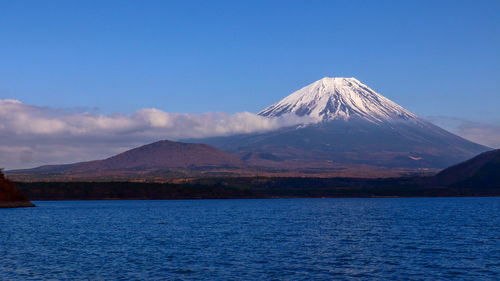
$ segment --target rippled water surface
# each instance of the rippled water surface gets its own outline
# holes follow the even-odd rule
[[[106,201],[34,202],[40,207],[20,209],[0,209],[0,279],[151,279],[256,280],[349,279],[436,280],[453,278],[467,280],[500,280],[500,198],[392,198],[388,199],[307,199],[273,200],[194,200],[172,201]]]

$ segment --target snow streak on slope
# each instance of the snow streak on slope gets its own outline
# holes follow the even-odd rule
[[[374,91],[356,79],[354,78],[333,78],[325,77],[293,93],[277,103],[259,112],[259,115],[269,117],[277,117],[287,113],[294,113],[300,116],[310,116],[318,121],[325,121],[337,119],[347,120],[353,117],[361,118],[373,122],[378,122],[404,120],[414,119],[418,121],[418,117],[414,114]]]

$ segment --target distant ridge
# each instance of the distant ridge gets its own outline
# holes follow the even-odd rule
[[[243,162],[236,157],[228,153],[206,144],[192,143],[186,143],[163,140],[126,151],[106,159],[72,164],[42,166],[37,168],[9,171],[9,174],[15,176],[44,174],[57,176],[80,177],[95,177],[106,176],[111,178],[128,174],[135,178],[142,176],[149,173],[185,170],[197,170],[223,168],[234,168],[243,166]]]

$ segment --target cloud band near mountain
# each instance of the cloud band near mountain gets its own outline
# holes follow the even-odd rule
[[[155,108],[141,109],[131,114],[111,114],[107,115],[78,111],[61,110],[38,106],[28,105],[16,100],[0,100],[0,167],[8,169],[31,167],[51,163],[62,163],[97,159],[109,156],[143,144],[163,139],[177,139],[200,138],[245,133],[262,132],[276,129],[285,126],[311,122],[308,118],[301,118],[294,115],[290,115],[277,118],[268,118],[247,112],[231,114],[223,113],[187,114],[165,112]]]
[[[468,120],[460,118],[445,116],[429,116],[427,120],[451,132],[469,140],[475,142],[485,145],[492,148],[500,148],[500,123],[487,123]]]
[[[175,140],[193,138],[198,138],[267,131],[291,125],[316,122],[308,117],[298,117],[292,114],[274,118],[268,118],[247,112],[231,114],[221,113],[187,114],[166,112],[152,108],[139,110],[131,114],[100,114],[77,110],[62,110],[25,104],[16,100],[0,100],[0,168],[12,169],[33,167],[48,164],[71,163],[104,158],[144,144],[163,139]],[[470,140],[495,148],[500,147],[500,126],[493,124],[487,124],[450,117],[435,116],[426,118],[441,127]]]

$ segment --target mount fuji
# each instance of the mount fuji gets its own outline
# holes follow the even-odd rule
[[[426,121],[375,91],[355,78],[332,78],[326,77],[304,87],[258,113],[259,115],[269,118],[285,117],[290,114],[305,117],[313,122],[284,128],[269,132],[210,138],[196,141],[213,145],[223,150],[236,155],[250,165],[279,168],[306,168],[321,169],[340,168],[355,165],[366,168],[372,166],[380,167],[423,168],[443,168],[470,158],[489,149],[448,132]]]
[[[217,175],[317,176],[385,177],[411,173],[428,173],[461,162],[489,149],[448,132],[424,120],[376,92],[354,78],[324,78],[301,89],[258,113],[265,118],[287,118],[300,119],[293,115],[304,117],[303,123],[271,131],[187,141],[197,143],[181,143],[169,141],[161,141],[136,148],[106,159],[63,165],[52,165],[24,170],[9,171],[9,175],[18,180],[34,180],[47,179],[78,180],[83,178],[95,180],[108,179],[163,179],[167,177],[203,177]]]

